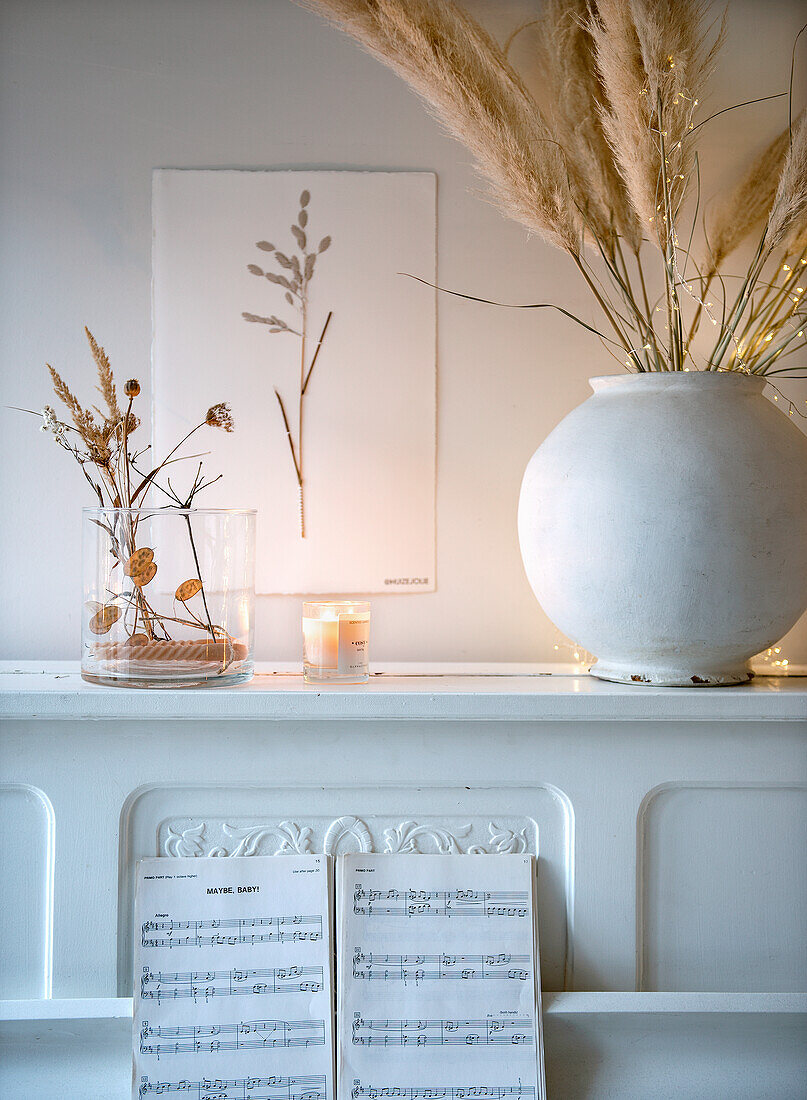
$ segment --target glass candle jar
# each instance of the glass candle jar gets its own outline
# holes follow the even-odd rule
[[[343,601],[304,602],[303,612],[304,678],[309,683],[335,682],[348,683],[364,683],[369,679],[368,650],[370,619],[370,605],[366,602]]]
[[[174,687],[240,683],[253,675],[255,512],[249,510],[84,508],[84,605],[82,609],[82,677],[95,684],[136,687]]]

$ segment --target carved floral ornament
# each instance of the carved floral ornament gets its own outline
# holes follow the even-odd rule
[[[535,830],[537,855],[537,827],[531,822],[517,831],[489,821],[484,843],[471,843],[474,826],[470,823],[449,828],[437,823],[421,824],[414,820],[407,820],[383,829],[383,846],[379,848],[369,826],[360,818],[347,814],[332,821],[325,831],[322,846],[323,853],[333,855],[340,850],[349,851],[420,854],[517,854],[532,850],[527,836],[530,826]],[[204,822],[176,829],[169,822],[163,844],[164,854],[173,857],[216,857],[293,854],[310,854],[316,850],[313,840],[314,826],[300,826],[294,821],[282,821],[276,824],[262,824],[239,826],[222,823],[220,828],[224,838],[217,844],[207,838],[208,824]]]

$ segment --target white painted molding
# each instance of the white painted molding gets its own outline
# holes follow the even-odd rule
[[[657,688],[606,683],[566,666],[395,666],[394,673],[375,668],[369,684],[352,686],[307,685],[289,666],[260,665],[252,682],[232,688],[167,690],[101,688],[81,681],[77,663],[6,662],[0,662],[0,718],[88,720],[108,719],[155,720],[297,720],[342,719],[346,720],[595,721],[790,721],[807,719],[807,676],[759,677],[749,685],[727,688]]]

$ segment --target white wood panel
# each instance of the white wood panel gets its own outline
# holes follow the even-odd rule
[[[637,931],[641,989],[733,991],[807,990],[807,942],[803,917],[807,909],[807,787],[787,785],[739,785],[727,786],[667,784],[649,794],[639,815],[639,914]],[[699,941],[710,944],[709,952],[694,953],[691,946]]]
[[[3,839],[3,854],[0,863],[0,958],[0,996],[8,998],[38,998],[51,996],[54,828],[53,811],[47,796],[40,790],[24,783],[0,784],[0,835]]]

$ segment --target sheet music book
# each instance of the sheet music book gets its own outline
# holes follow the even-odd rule
[[[331,862],[327,856],[147,859],[139,863],[135,905],[136,937],[133,1046],[133,1098],[177,1095],[183,1100],[334,1100]]]
[[[341,857],[337,865],[338,1096],[344,1098],[398,1097],[408,1100],[537,1100],[544,1095],[539,969],[537,964],[533,860],[531,856],[359,855]]]
[[[335,891],[332,860],[326,856],[145,860],[139,864],[135,911],[136,931],[133,1098],[176,1094],[196,1100],[538,1100],[545,1098],[533,857],[524,855],[446,856],[356,854],[337,858]],[[331,927],[334,907],[337,927],[335,984]]]

